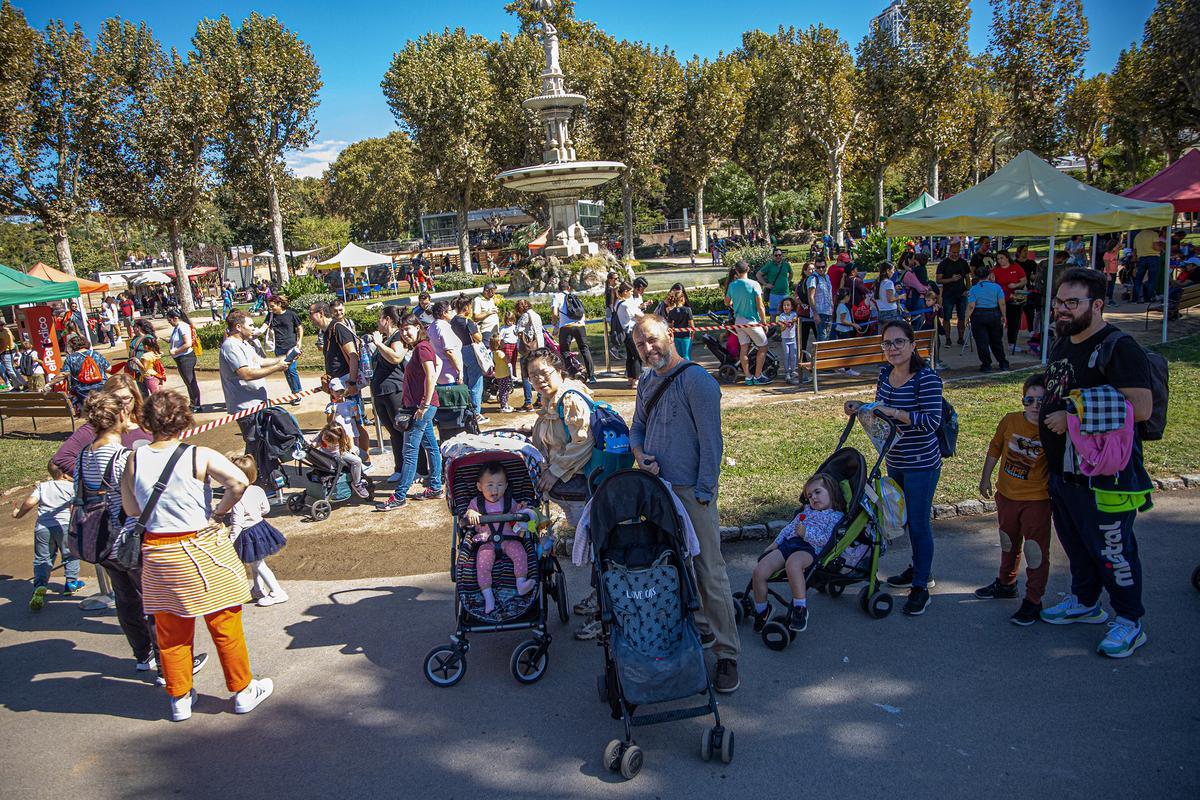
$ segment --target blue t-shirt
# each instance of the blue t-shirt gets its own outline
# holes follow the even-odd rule
[[[989,278],[972,286],[967,293],[968,302],[974,302],[976,309],[998,309],[1000,301],[1004,298],[1003,289]]]
[[[730,299],[735,316],[753,321],[761,321],[758,312],[758,302],[762,296],[762,287],[756,282],[745,277],[734,281],[729,286],[726,293]]]

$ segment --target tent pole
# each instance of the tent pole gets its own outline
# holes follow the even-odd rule
[[[892,247],[891,238],[889,235],[886,239],[886,260],[891,263],[892,257]]]
[[[1093,233],[1092,238],[1089,262],[1089,266],[1095,270],[1097,267],[1097,254],[1098,234]]]
[[[1041,363],[1044,367],[1047,362],[1049,346],[1049,337],[1053,290],[1053,280],[1056,236],[1052,234],[1049,240],[1049,250],[1047,260],[1043,326],[1041,348]]]
[[[1162,342],[1166,344],[1168,337],[1168,324],[1170,300],[1169,293],[1171,270],[1171,244],[1173,223],[1167,225],[1164,246],[1164,267],[1162,307],[1163,311],[1162,334]]]

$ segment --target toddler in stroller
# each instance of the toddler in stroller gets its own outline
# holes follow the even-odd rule
[[[508,479],[503,465],[495,461],[482,465],[476,485],[478,493],[470,502],[464,516],[466,523],[476,531],[470,542],[475,546],[476,580],[484,600],[484,614],[492,614],[495,609],[495,596],[493,588],[493,570],[498,549],[509,560],[513,569],[518,597],[527,595],[535,585],[529,578],[529,560],[520,536],[514,529],[512,522],[483,522],[483,515],[520,515],[528,511],[527,520],[536,520],[537,514],[522,503],[514,501],[508,493]],[[490,540],[495,546],[485,546]],[[530,527],[526,521],[526,531]]]
[[[769,549],[759,558],[751,577],[754,602],[754,631],[761,633],[770,616],[767,581],[781,569],[785,570],[792,594],[792,602],[787,614],[786,626],[791,633],[804,631],[807,627],[808,616],[805,573],[831,538],[845,511],[845,499],[833,476],[819,472],[805,483],[802,499],[808,502],[788,526],[783,529]]]
[[[352,443],[342,427],[336,423],[331,423],[322,428],[313,443],[304,447],[303,462],[310,467],[306,474],[310,484],[304,491],[293,494],[288,499],[288,508],[294,513],[302,513],[311,503],[311,513],[314,520],[321,521],[331,516],[333,504],[348,500],[352,495],[364,500],[370,500],[374,492],[374,486],[370,478],[363,476],[363,463],[353,449]]]
[[[738,381],[740,373],[740,345],[735,330],[722,333],[704,333],[701,340],[707,349],[718,362],[717,376],[721,383],[732,384]],[[768,349],[763,368],[762,374],[772,380],[777,377],[780,365],[778,357]],[[710,312],[708,317],[718,324],[725,325],[730,324],[732,320],[729,316]],[[750,363],[755,363],[759,347],[750,345],[751,349],[749,355]]]

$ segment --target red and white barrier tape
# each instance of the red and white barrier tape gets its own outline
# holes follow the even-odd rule
[[[269,400],[255,407],[222,417],[187,430],[180,435],[181,440],[202,433],[227,424],[230,422],[250,416],[268,407],[288,403],[301,398],[321,392],[321,388],[315,388]]]
[[[692,327],[674,327],[670,329],[674,332],[702,332],[724,330],[731,330],[755,327],[764,328],[782,325],[782,323],[776,322],[755,322],[753,323],[744,323],[723,325]]]

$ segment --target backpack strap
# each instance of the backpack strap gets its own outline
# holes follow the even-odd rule
[[[588,406],[591,412],[595,409],[596,403],[581,392],[575,389],[568,389],[562,393],[556,405],[556,408],[558,416],[563,425],[564,431],[566,435],[568,443],[572,442],[570,432],[566,425],[563,404],[567,394],[574,393],[583,399]]]
[[[138,518],[138,526],[143,530],[166,487],[174,468],[189,445],[180,443],[171,455],[153,487],[146,504]]]

